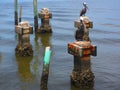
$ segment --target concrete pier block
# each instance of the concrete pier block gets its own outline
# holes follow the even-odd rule
[[[52,33],[52,29],[50,23],[50,18],[52,18],[52,14],[49,10],[48,8],[42,8],[42,9],[39,13],[39,17],[41,20],[41,26],[39,28],[38,33]]]
[[[22,22],[20,22],[17,26],[16,24],[15,31],[17,33],[18,39],[18,43],[15,49],[15,54],[19,56],[32,56],[33,54],[32,45],[30,43],[30,35],[28,35],[33,33],[33,27],[29,25],[30,24],[26,21]]]
[[[86,88],[90,87],[93,87],[94,83],[94,77],[95,77],[91,70],[90,55],[94,55],[94,56],[98,55],[96,53],[96,49],[97,49],[95,45],[92,45],[90,41],[76,41],[78,42],[68,43],[68,53],[72,55],[73,55],[74,59],[74,65],[72,73],[70,76],[71,80],[71,84],[75,85],[77,87],[86,87],[84,88],[88,87]]]

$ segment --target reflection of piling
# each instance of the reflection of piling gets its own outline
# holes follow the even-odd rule
[[[38,29],[38,17],[37,4],[37,0],[33,0],[34,12],[34,23],[35,33]]]
[[[31,66],[30,62],[32,61],[33,57],[32,56],[28,57],[22,57],[16,56],[16,59],[18,67],[18,74],[21,82],[23,83],[30,82],[28,83],[32,82],[33,77],[34,77],[32,73],[31,72],[30,66]],[[24,90],[28,89],[26,88],[24,88]],[[22,88],[21,90],[23,90]]]
[[[32,45],[30,43],[30,35],[28,35],[33,33],[33,29],[32,26],[30,26],[28,22],[21,22],[16,26],[16,30],[15,28],[17,34],[18,34],[19,43],[18,44],[15,49],[15,53],[19,56],[32,56],[33,54]]]
[[[22,20],[22,6],[20,6],[19,17],[19,22],[23,21]]]
[[[43,32],[51,33],[52,31],[52,29],[50,23],[49,22],[51,17],[52,19],[52,15],[48,8],[42,8],[42,9],[39,14],[39,18],[41,18],[41,27],[40,25],[38,33],[42,33],[40,32],[45,33]]]
[[[68,43],[68,53],[74,55],[74,67],[73,71],[71,75],[71,83],[76,86],[79,87],[93,87],[94,83],[94,75],[91,70],[90,59],[90,55],[95,55],[96,57],[96,46],[92,45],[91,44],[89,41],[79,41],[72,43]]]
[[[15,13],[14,17],[15,21],[15,25],[18,25],[18,0],[14,0],[14,6],[15,10],[14,15]]]
[[[47,88],[48,78],[49,72],[49,68],[50,58],[51,52],[50,47],[46,47],[44,59],[43,69],[42,73],[41,82],[41,88]]]

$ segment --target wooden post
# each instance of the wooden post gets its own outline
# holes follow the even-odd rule
[[[51,17],[52,19],[52,14],[49,10],[48,8],[42,8],[42,9],[39,14],[39,18],[41,19],[41,27],[40,25],[38,33],[52,33],[52,29],[50,23],[49,22]]]
[[[17,35],[18,33],[18,38],[19,42],[15,49],[15,51],[16,55],[21,56],[32,56],[33,54],[32,45],[30,43],[30,35],[28,34],[32,34],[33,29],[32,25],[31,27],[27,21],[25,22],[21,22],[17,24],[19,25],[16,25],[16,30],[15,28]]]
[[[19,22],[23,21],[22,20],[22,6],[20,6],[19,17]]]
[[[34,24],[35,32],[37,32],[38,28],[38,17],[37,4],[37,0],[33,0],[34,12]]]
[[[15,10],[14,13],[15,25],[18,25],[18,0],[14,0],[14,6]]]
[[[49,68],[50,60],[51,52],[50,47],[46,47],[44,59],[43,69],[42,73],[41,82],[41,88],[47,88],[48,78],[49,72]]]
[[[96,53],[96,46],[94,45],[90,45],[92,44],[88,41],[76,41],[78,42],[68,43],[68,53],[73,55],[74,57],[74,66],[71,76],[71,83],[76,86],[79,87],[93,87],[94,83],[94,75],[91,70],[90,57],[90,55],[94,55],[95,57]]]

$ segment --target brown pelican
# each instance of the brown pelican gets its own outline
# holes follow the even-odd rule
[[[84,24],[82,20],[80,20],[80,25],[76,31],[74,36],[77,41],[83,41],[84,31],[85,33],[85,28]]]
[[[80,16],[84,16],[83,15],[85,16],[85,14],[88,8],[86,2],[83,2],[83,6],[84,6],[80,13]]]

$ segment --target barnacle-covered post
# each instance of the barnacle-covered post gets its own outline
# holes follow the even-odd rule
[[[70,74],[71,80],[71,84],[72,84],[78,87],[93,87],[94,83],[94,75],[91,70],[90,57],[90,55],[96,56],[96,46],[91,44],[90,41],[76,41],[78,42],[68,43],[68,53],[73,55],[74,59],[74,66],[71,76]]]
[[[52,29],[50,23],[50,18],[52,18],[52,14],[49,10],[48,8],[42,8],[42,9],[39,13],[39,17],[41,20],[41,26],[39,28],[38,33],[42,33],[46,32],[47,33],[51,33],[52,31]]]
[[[18,25],[18,0],[14,0],[14,6],[15,10],[14,13],[15,25]]]
[[[15,28],[15,32],[17,33],[18,39],[18,43],[15,49],[15,54],[18,56],[32,56],[33,54],[32,45],[30,43],[30,35],[28,35],[33,33],[33,27],[29,25],[30,24],[26,21],[22,22],[18,23],[18,24]]]
[[[92,45],[90,40],[89,37],[89,30],[87,29],[92,28],[92,22],[89,21],[88,17],[84,16],[81,16],[80,19],[75,21],[74,25],[77,29],[75,33],[75,39],[78,40],[72,43],[68,43],[68,53],[73,55],[74,59],[74,66],[71,76],[70,74],[71,80],[71,84],[72,84],[78,87],[93,87],[94,83],[94,75],[91,70],[90,57],[91,55],[96,56],[97,54],[97,50],[96,52],[97,48],[96,45]]]

